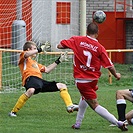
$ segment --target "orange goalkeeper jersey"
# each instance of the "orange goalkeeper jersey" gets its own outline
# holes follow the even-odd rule
[[[28,58],[24,58],[24,55],[25,51],[20,54],[19,64],[18,62],[21,73],[22,77],[22,83],[23,87],[25,84],[25,80],[30,76],[35,76],[41,78],[42,78],[42,70],[44,73],[45,69],[44,65],[38,63],[34,60],[29,57]]]

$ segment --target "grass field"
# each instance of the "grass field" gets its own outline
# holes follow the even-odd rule
[[[59,92],[49,93],[39,94],[34,96],[30,98],[22,109],[18,112],[18,116],[16,118],[12,118],[8,116],[8,114],[11,110],[19,96],[24,92],[21,91],[16,93],[0,93],[0,133],[70,133],[68,132],[75,133],[114,133],[118,133],[122,132],[116,127],[109,127],[110,123],[102,118],[98,115],[92,110],[88,107],[80,130],[75,130],[71,128],[72,124],[76,123],[75,122],[76,116],[76,112],[75,112],[71,114],[67,113],[66,110],[65,106],[61,98],[60,97]],[[113,77],[113,84],[108,84],[108,77],[107,70],[103,69],[103,74],[100,79],[99,82],[99,88],[98,92],[97,90],[99,103],[105,107],[113,114],[117,117],[115,94],[116,90],[120,89],[133,88],[132,85],[132,71],[129,70],[130,65],[122,65],[116,64],[116,67],[119,73],[120,71],[122,75],[121,81],[116,81]],[[80,95],[78,91],[74,85],[68,85],[68,88],[74,103],[78,103]],[[128,102],[127,103],[127,110],[125,111],[128,111],[132,109],[132,103]],[[133,133],[133,126],[128,126],[129,129],[128,133]]]

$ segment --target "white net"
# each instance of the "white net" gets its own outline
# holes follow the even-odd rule
[[[68,38],[74,35],[79,35],[81,29],[80,25],[81,19],[80,21],[81,10],[80,5],[82,0],[70,0],[68,1],[64,0],[60,1],[54,0],[0,0],[0,57],[1,60],[0,65],[0,89],[4,91],[14,92],[22,88],[21,83],[22,83],[21,79],[21,75],[17,64],[19,56],[19,53],[15,52],[1,50],[3,49],[22,50],[23,44],[28,40],[34,40],[37,44],[44,43],[47,41],[50,42],[51,46],[50,53],[46,55],[41,55],[37,58],[38,62],[43,64],[47,66],[52,63],[58,58],[59,54],[54,54],[55,51],[60,52],[56,47],[60,40]],[[53,80],[60,82],[66,83],[68,85],[74,85],[74,82],[72,74],[72,55],[70,55],[69,62],[65,62],[59,65],[54,71],[49,74],[43,74],[44,79],[52,81]],[[90,8],[88,13],[92,13],[91,8]],[[131,32],[128,34],[131,35]]]
[[[1,0],[0,3],[0,39],[1,57],[2,61],[0,64],[1,72],[0,76],[1,78],[0,89],[6,91],[15,91],[18,89],[22,88],[21,83],[22,83],[21,79],[21,75],[19,69],[17,65],[19,56],[19,53],[16,52],[2,51],[2,49],[22,50],[23,45],[27,40],[31,40],[36,42],[37,44],[44,43],[48,40],[51,44],[51,48],[49,52],[53,52],[57,51],[60,52],[56,47],[60,40],[67,38],[73,35],[79,35],[79,0],[71,0],[71,2],[67,2],[64,0],[61,3],[56,0],[50,0],[52,1],[46,0]],[[54,71],[47,75],[45,73],[44,78],[47,80],[54,80],[68,84],[74,84],[72,73],[72,56],[68,62],[63,63],[58,66]],[[39,62],[47,66],[52,63],[58,58],[59,54],[48,54],[45,56],[40,54],[37,59]]]
[[[2,52],[2,67],[1,86],[2,91],[7,92],[17,91],[17,89],[21,89],[23,90],[21,78],[21,75],[18,66],[11,63],[11,57],[10,59],[11,52]],[[63,62],[56,67],[51,73],[47,74],[44,73],[43,75],[43,79],[50,81],[56,80],[55,81],[64,83],[68,85],[74,85],[74,81],[72,73],[72,55],[69,55],[70,57],[68,62]],[[39,63],[45,64],[47,66],[52,63],[59,57],[60,53],[53,54],[55,53],[53,52],[50,53],[52,54],[43,55],[45,54],[39,54],[36,59]]]

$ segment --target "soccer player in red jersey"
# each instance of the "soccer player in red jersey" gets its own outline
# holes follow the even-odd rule
[[[103,107],[98,103],[96,91],[98,90],[98,85],[97,87],[98,79],[99,79],[101,75],[101,71],[100,70],[102,66],[105,68],[107,68],[117,80],[119,80],[121,76],[120,73],[116,73],[115,67],[109,58],[107,53],[104,47],[100,44],[96,38],[98,37],[98,27],[96,23],[90,23],[87,27],[87,35],[85,36],[73,36],[69,39],[60,41],[60,42],[57,46],[57,48],[62,49],[66,49],[68,48],[73,50],[74,54],[73,61],[74,73],[73,73],[75,80],[76,85],[81,95],[92,109],[98,114],[110,122],[114,124],[119,127],[122,131],[126,131],[128,130],[124,122],[120,121],[119,121],[110,113]],[[80,123],[77,122],[71,127],[76,128],[80,128]],[[79,112],[81,109],[79,104],[79,106]]]
[[[20,55],[19,63],[18,63],[22,76],[22,85],[25,87],[26,91],[26,92],[21,95],[10,113],[9,112],[9,116],[14,117],[16,117],[18,112],[24,105],[28,99],[32,96],[41,92],[43,93],[46,92],[54,92],[59,91],[61,96],[63,100],[66,105],[66,108],[69,113],[78,110],[78,105],[73,104],[70,96],[68,92],[67,87],[65,84],[59,82],[51,81],[47,81],[43,79],[42,78],[42,73],[48,73],[55,69],[58,64],[65,60],[66,56],[66,54],[61,54],[61,56],[53,63],[48,66],[47,66],[40,64],[34,60],[34,59],[38,53],[42,52],[46,52],[45,50],[46,44],[41,46],[37,48],[36,44],[35,43],[31,41],[27,41],[24,45],[23,47],[23,51]]]

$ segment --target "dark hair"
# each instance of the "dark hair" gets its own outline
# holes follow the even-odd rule
[[[31,46],[31,45],[35,45],[36,47],[36,44],[35,43],[31,41],[27,41],[24,45],[23,47],[23,51],[29,50],[27,49],[32,47]]]
[[[95,23],[90,23],[87,27],[87,34],[89,35],[93,35],[98,33],[98,25]]]

